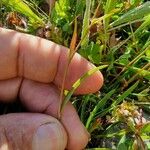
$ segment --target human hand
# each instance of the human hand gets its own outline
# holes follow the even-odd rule
[[[80,150],[84,148],[88,141],[88,134],[80,120],[74,108],[70,102],[66,104],[62,116],[61,123],[56,119],[59,103],[59,90],[61,87],[65,65],[67,62],[67,48],[56,44],[50,41],[37,37],[16,32],[11,30],[0,28],[0,102],[13,102],[19,95],[20,100],[30,113],[15,113],[0,116],[0,150],[64,150],[65,148],[71,150]],[[73,83],[85,73],[94,67],[93,65],[76,53],[70,64],[65,85],[65,89],[70,89]],[[98,71],[84,81],[84,83],[76,90],[75,94],[84,94],[96,92],[103,85],[103,78],[101,73]]]

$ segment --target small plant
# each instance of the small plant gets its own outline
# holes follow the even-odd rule
[[[138,107],[133,104],[135,103],[124,102],[116,108],[113,113],[114,118],[113,116],[112,120],[113,120],[116,122],[121,122],[127,127],[121,131],[124,131],[124,133],[122,136],[121,140],[120,140],[118,145],[118,149],[139,149],[143,150],[148,149],[147,145],[145,144],[143,140],[147,140],[150,138],[145,134],[148,134],[150,131],[150,122],[149,122],[144,118],[143,114],[142,109],[138,110]]]

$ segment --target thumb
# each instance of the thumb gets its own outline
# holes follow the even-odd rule
[[[19,149],[24,150],[51,150],[49,149],[56,150],[64,150],[66,146],[67,140],[66,132],[65,131],[61,124],[54,118],[50,116],[42,114],[23,113],[21,114],[12,114],[4,115],[0,116],[0,150],[10,150],[14,149],[15,150]]]

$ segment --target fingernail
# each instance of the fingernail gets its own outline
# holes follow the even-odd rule
[[[55,123],[48,123],[50,124],[45,124],[40,126],[37,130],[33,137],[32,146],[32,150],[64,150],[64,145],[63,140],[64,136],[62,131],[61,130],[60,126]]]

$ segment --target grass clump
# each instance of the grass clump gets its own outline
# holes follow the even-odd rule
[[[150,149],[150,124],[149,120],[150,108],[150,32],[149,28],[150,24],[150,2],[142,0],[122,1],[124,0],[57,0],[52,8],[47,10],[42,8],[46,1],[42,0],[22,0],[2,0],[0,3],[0,25],[4,27],[10,28],[42,37],[63,45],[69,47],[71,51],[70,61],[75,51],[77,51],[84,57],[97,66],[104,66],[97,69],[103,68],[102,70],[105,80],[104,85],[100,92],[71,98],[72,102],[76,108],[83,123],[91,134],[91,140],[86,149],[93,150],[103,150],[107,149],[128,150],[137,150],[135,149],[145,150]],[[69,100],[75,90],[89,73],[88,73],[76,82],[71,91],[66,95],[65,103]],[[13,12],[17,19],[25,23],[24,26],[16,22],[9,21],[9,15]]]

